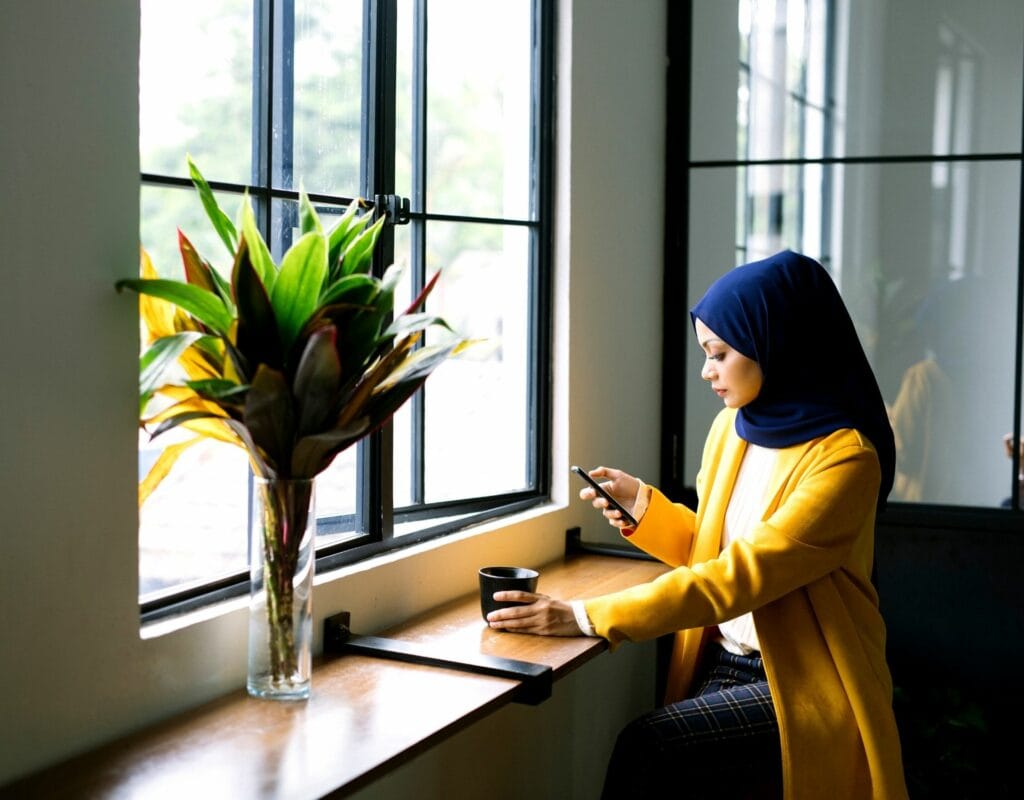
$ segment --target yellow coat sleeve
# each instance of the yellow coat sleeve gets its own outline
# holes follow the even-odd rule
[[[597,633],[614,644],[624,640],[645,640],[679,630],[713,625],[760,607],[839,568],[850,555],[851,547],[863,530],[865,508],[874,508],[879,482],[878,460],[872,448],[857,437],[855,441],[837,449],[827,438],[800,459],[800,467],[788,476],[769,516],[744,539],[736,541],[714,558],[688,566],[680,566],[654,581],[587,601],[586,609]],[[655,495],[649,512],[631,539],[658,556],[668,555],[667,563],[686,563],[681,551],[657,550],[649,543],[666,539],[640,530],[663,526],[671,515]],[[688,519],[679,511],[676,520]],[[688,542],[692,534],[679,539]]]

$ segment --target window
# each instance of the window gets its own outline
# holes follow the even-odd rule
[[[897,439],[897,481],[890,502],[993,510],[1020,503],[1020,455],[1003,437],[1020,437],[1022,340],[1021,143],[1024,8],[1010,0],[992,0],[980,14],[956,5],[939,7],[924,0],[901,3],[858,3],[847,0],[694,0],[669,13],[683,17],[686,37],[678,55],[692,60],[688,86],[671,89],[679,99],[690,93],[689,150],[673,183],[686,185],[684,250],[676,255],[686,267],[684,292],[690,305],[727,268],[789,247],[815,257],[829,269],[852,314],[890,410]],[[686,375],[666,388],[666,407],[686,409],[666,433],[679,487],[693,484],[707,427],[718,406],[699,378],[698,354],[686,330],[672,330],[665,346],[686,349]]]
[[[234,210],[248,194],[267,242],[278,259],[291,244],[300,188],[309,193],[327,228],[359,196],[390,216],[378,248],[379,270],[396,261],[408,265],[394,305],[403,309],[436,270],[444,272],[428,306],[468,337],[488,340],[473,357],[444,364],[385,430],[342,453],[317,480],[317,551],[320,570],[456,529],[483,518],[539,502],[547,493],[549,163],[551,134],[551,3],[523,0],[491,5],[465,0],[187,0],[175,3],[145,0],[141,4],[140,124],[142,241],[160,273],[180,277],[175,231],[179,226],[208,260],[225,272],[231,267],[188,182],[186,152],[197,162],[225,209]],[[226,445],[205,442],[192,446],[140,511],[140,595],[144,616],[160,615],[223,594],[244,591],[247,579],[247,509],[251,480],[244,453]],[[140,436],[140,478],[171,438]]]

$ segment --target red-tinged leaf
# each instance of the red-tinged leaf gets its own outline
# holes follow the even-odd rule
[[[373,393],[378,394],[389,391],[393,387],[400,383],[418,380],[427,376],[455,350],[459,343],[458,341],[445,344],[423,347],[411,353],[401,362],[374,388]]]
[[[247,395],[243,416],[244,423],[256,445],[260,447],[269,463],[279,469],[288,465],[294,440],[295,420],[291,391],[283,374],[260,363]]]
[[[249,456],[254,473],[270,480],[278,476],[276,465],[271,462],[267,456],[255,442],[245,424],[234,419],[225,419],[224,423],[238,436]]]
[[[440,270],[434,274],[434,275],[411,304],[405,310],[402,315],[407,315],[419,311],[436,284],[440,276]]]
[[[394,348],[383,356],[359,381],[344,399],[335,427],[345,427],[356,419],[364,415],[363,408],[369,400],[374,389],[392,373],[396,366],[404,360],[414,345],[417,337],[411,336],[399,341]]]
[[[238,312],[238,322],[236,346],[249,365],[266,364],[276,369],[282,368],[284,355],[273,307],[249,255],[247,240],[243,239],[238,248],[232,272],[232,287]]]
[[[212,293],[217,293],[216,285],[211,274],[212,270],[209,265],[205,263],[183,232],[178,228],[179,251],[182,258],[186,279],[190,284],[198,286]]]
[[[263,285],[269,297],[272,294],[278,271],[268,247],[259,230],[248,195],[243,202],[242,211],[242,226],[243,238],[248,248],[250,260]]]
[[[336,348],[336,329],[329,325],[310,336],[298,365],[293,386],[298,418],[297,435],[301,437],[318,431],[333,418],[341,376],[341,365]]]
[[[363,438],[369,431],[369,420],[364,418],[355,421],[344,427],[304,437],[298,441],[292,456],[291,467],[293,478],[313,478],[328,467],[336,455]]]

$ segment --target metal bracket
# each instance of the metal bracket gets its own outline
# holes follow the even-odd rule
[[[378,213],[387,216],[393,225],[404,225],[410,222],[410,199],[392,194],[379,194],[374,196],[374,206]]]
[[[324,654],[339,655],[355,653],[404,662],[512,679],[520,682],[512,698],[516,702],[535,706],[552,696],[553,672],[550,666],[523,661],[482,655],[468,655],[457,659],[441,656],[416,643],[381,637],[355,635],[350,631],[350,612],[343,611],[324,619]]]

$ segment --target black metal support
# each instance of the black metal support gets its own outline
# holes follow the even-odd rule
[[[515,702],[531,705],[537,705],[552,696],[553,672],[550,666],[523,661],[476,654],[453,658],[430,652],[430,648],[416,643],[381,637],[355,635],[350,631],[350,613],[343,611],[324,619],[324,653],[332,655],[359,654],[416,664],[438,667],[516,680],[520,682],[513,696]]]
[[[599,545],[586,543],[581,539],[581,528],[573,527],[566,530],[565,554],[587,554],[602,555],[639,560],[653,561],[657,560],[645,552],[628,545],[603,544]]]

